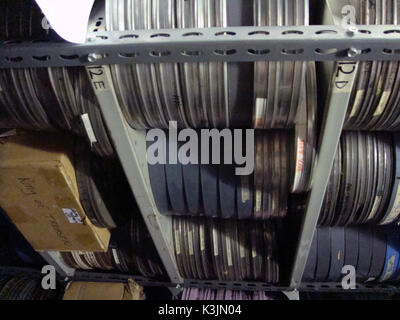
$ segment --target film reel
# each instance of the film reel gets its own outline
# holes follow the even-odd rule
[[[238,281],[247,280],[251,281],[258,280],[273,283],[279,283],[279,262],[277,248],[277,237],[275,224],[271,222],[258,223],[249,221],[225,220],[174,216],[172,224],[175,254],[178,268],[182,276],[187,279],[195,279],[210,280],[217,279],[223,281]]]
[[[336,225],[341,226],[367,224],[365,223],[386,224],[398,219],[398,210],[394,208],[397,190],[397,182],[395,178],[396,160],[395,146],[396,141],[391,134],[379,132],[370,133],[364,132],[344,132],[335,159],[320,215],[319,222],[320,226]]]
[[[232,124],[240,125],[244,123],[248,126],[250,118],[242,104],[248,105],[242,94],[243,90],[249,87],[250,74],[247,64],[210,62],[212,63],[187,63],[181,64],[167,63],[146,65],[140,64],[129,66],[112,66],[113,81],[121,107],[130,125],[135,128],[140,129],[157,127],[166,128],[169,121],[176,121],[179,127],[193,127],[197,128],[212,127],[228,127]],[[106,30],[129,30],[175,28],[192,28],[225,27],[229,25],[252,25],[248,15],[241,15],[237,12],[250,12],[250,7],[241,0],[235,0],[228,6],[225,0],[208,0],[204,2],[173,0],[164,1],[154,0],[145,3],[138,0],[130,1],[106,1]],[[196,55],[200,53],[186,51],[185,55]],[[162,55],[163,52],[154,51],[154,55]],[[156,36],[168,36],[160,33]],[[196,36],[196,34],[189,34],[186,36]],[[222,32],[220,36],[227,36]]]
[[[340,282],[343,276],[342,271],[343,266],[353,266],[355,269],[355,274],[358,283],[381,282],[392,282],[398,280],[399,268],[399,235],[393,227],[383,227],[359,226],[357,227],[332,227],[317,228],[316,232],[313,239],[303,278],[303,282]]]

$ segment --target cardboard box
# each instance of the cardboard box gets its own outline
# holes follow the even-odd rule
[[[108,247],[110,232],[106,229],[95,227],[86,216],[80,202],[74,167],[74,137],[51,133],[21,133],[17,135],[0,139],[0,205],[36,251],[106,251]]]
[[[70,282],[67,286],[63,299],[64,300],[144,300],[145,298],[142,287],[130,279],[127,284],[119,283],[112,283],[78,282]]]

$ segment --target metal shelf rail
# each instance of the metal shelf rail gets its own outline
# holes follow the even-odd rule
[[[291,287],[277,286],[266,283],[258,282],[245,282],[223,281],[192,280],[187,279],[180,286],[173,283],[165,282],[147,278],[129,275],[124,275],[108,273],[100,273],[84,271],[77,271],[73,279],[75,281],[109,282],[127,282],[130,278],[142,285],[147,286],[155,286],[173,288],[186,287],[207,288],[252,291],[281,292],[291,292]],[[370,284],[357,284],[355,289],[345,290],[339,283],[302,283],[297,290],[300,292],[349,292],[400,293],[400,288],[392,285]]]
[[[179,288],[190,287],[202,288],[223,289],[253,291],[280,292],[290,292],[290,288],[282,286],[274,286],[270,284],[258,282],[237,282],[215,281],[185,280],[183,284],[177,286],[173,283],[132,275],[127,275],[101,272],[81,271],[77,270],[72,278],[59,277],[59,282],[74,281],[101,282],[119,282],[126,283],[130,278],[142,286],[159,287],[170,288],[174,295],[179,293]],[[355,289],[349,290],[343,289],[341,285],[337,283],[302,283],[297,292],[334,292],[379,293],[400,293],[400,288],[393,285],[387,284],[383,285],[379,284],[357,284]],[[29,277],[37,279],[41,279],[43,275],[40,270],[29,268],[18,267],[0,266],[0,275],[20,277]]]
[[[0,44],[0,68],[72,66],[140,63],[181,62],[285,60],[312,60],[316,61],[343,60],[396,60],[398,55],[400,35],[398,25],[360,25],[357,32],[351,32],[339,26],[323,25],[287,27],[238,27],[198,29],[173,29],[122,31],[98,31],[88,35],[89,41],[84,44],[72,44],[64,42],[53,43],[49,42],[21,42],[6,41]]]
[[[176,289],[177,285],[172,283],[143,277],[139,276],[108,273],[101,272],[81,271],[77,270],[74,276],[71,280],[76,281],[101,282],[126,282],[130,279],[134,280],[134,281],[143,286],[147,286],[164,287],[169,288]]]
[[[139,63],[218,61],[294,60],[337,61],[382,60],[400,60],[400,31],[398,26],[379,26],[375,25],[359,26],[356,33],[337,26],[323,26],[289,27],[243,27],[198,29],[121,32],[110,32],[100,31],[89,35],[90,41],[80,45],[65,43],[1,43],[0,48],[0,68],[75,66],[86,66],[100,103],[103,114],[128,180],[162,261],[173,285],[196,285],[192,282],[184,281],[179,274],[172,247],[171,218],[160,215],[155,205],[150,188],[145,157],[145,133],[134,130],[128,126],[119,107],[110,79],[108,63]],[[335,152],[341,134],[348,98],[348,89],[353,78],[343,73],[337,75],[342,80],[350,82],[345,88],[332,88],[332,96],[321,133],[321,144],[316,167],[313,174],[313,184],[302,226],[296,256],[289,287],[280,289],[301,289],[304,285],[301,280],[308,254],[312,237],[315,230]],[[312,284],[315,289],[330,285],[324,284]],[[218,288],[218,282],[207,282]],[[187,52],[198,53],[188,56]]]

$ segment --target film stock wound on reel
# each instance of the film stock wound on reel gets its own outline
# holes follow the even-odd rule
[[[325,96],[316,94],[324,91],[323,81],[316,81],[331,64],[299,61],[262,61],[254,63],[219,62],[110,65],[111,81],[121,109],[129,125],[136,130],[167,129],[170,121],[176,121],[179,129],[255,129],[254,150],[254,172],[247,176],[234,175],[235,164],[161,164],[147,165],[153,198],[161,214],[172,217],[173,248],[179,273],[186,279],[240,280],[287,283],[286,275],[291,267],[287,260],[287,233],[296,217],[303,215],[317,157],[318,130],[324,114]],[[341,66],[343,71],[351,69],[355,80],[351,90],[344,131],[337,152],[319,219],[317,235],[313,243],[308,265],[307,281],[338,281],[339,267],[333,258],[338,249],[343,257],[339,264],[350,262],[361,271],[360,281],[375,279],[382,281],[395,280],[396,267],[392,277],[385,275],[385,260],[398,244],[390,229],[378,226],[399,222],[398,178],[400,174],[398,152],[399,136],[395,133],[399,128],[400,79],[398,62],[362,61]],[[51,132],[68,132],[86,142],[79,144],[75,166],[81,202],[89,219],[99,227],[117,230],[126,237],[121,241],[114,235],[107,253],[71,252],[61,254],[66,263],[77,269],[117,270],[122,273],[137,272],[148,277],[165,278],[165,271],[155,249],[148,250],[138,249],[143,239],[151,240],[137,216],[130,219],[128,200],[123,206],[114,204],[104,194],[110,191],[102,185],[105,179],[114,186],[124,179],[113,144],[87,73],[83,67],[0,69],[0,127]],[[308,1],[244,0],[221,0],[191,1],[177,0],[125,1],[105,0],[104,15],[98,29],[112,31],[179,28],[201,28],[239,26],[301,26],[310,24],[310,15],[317,11]],[[60,40],[55,33],[41,28],[42,14],[32,1],[1,1],[0,6],[0,36],[2,40]],[[341,8],[349,4],[355,8],[356,25],[399,24],[399,1],[327,1],[322,4],[325,24],[341,24],[342,18]],[[385,253],[378,257],[374,255],[377,246]],[[335,94],[332,82],[326,96]],[[122,185],[130,192],[126,180]],[[165,158],[169,154],[166,145]]]

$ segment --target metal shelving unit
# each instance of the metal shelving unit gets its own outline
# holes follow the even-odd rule
[[[156,208],[149,183],[145,153],[145,132],[134,130],[127,124],[120,109],[111,83],[108,64],[117,63],[139,63],[221,61],[297,60],[334,61],[345,62],[363,60],[400,60],[399,50],[400,36],[398,26],[358,26],[359,32],[352,32],[337,26],[322,26],[290,27],[244,27],[197,29],[123,32],[107,32],[101,31],[91,34],[87,43],[79,45],[64,43],[3,43],[0,47],[0,68],[75,66],[86,66],[101,106],[102,112],[127,177],[149,231],[170,279],[168,286],[201,286],[249,289],[256,288],[264,290],[269,286],[263,283],[204,281],[184,280],[179,274],[172,245],[171,218],[161,215]],[[354,74],[341,74],[333,73],[343,81],[347,81],[349,85],[341,88],[333,87],[320,137],[321,141],[317,162],[313,175],[313,187],[310,193],[300,235],[289,287],[269,287],[279,291],[298,290],[342,290],[335,284],[302,284],[301,280],[327,184],[335,153],[340,137],[349,97],[348,89],[354,79]],[[103,279],[109,276],[102,274],[87,275],[77,271],[75,275],[78,279],[91,277]],[[362,291],[386,289],[381,287],[360,286],[358,290]],[[45,256],[46,260],[59,266],[60,261],[50,256]],[[325,50],[334,48],[338,49],[328,54],[320,54]],[[187,56],[184,52],[198,52],[198,55]],[[399,290],[391,286],[389,290]],[[129,276],[121,276],[122,280]],[[258,52],[266,54],[253,54]]]

